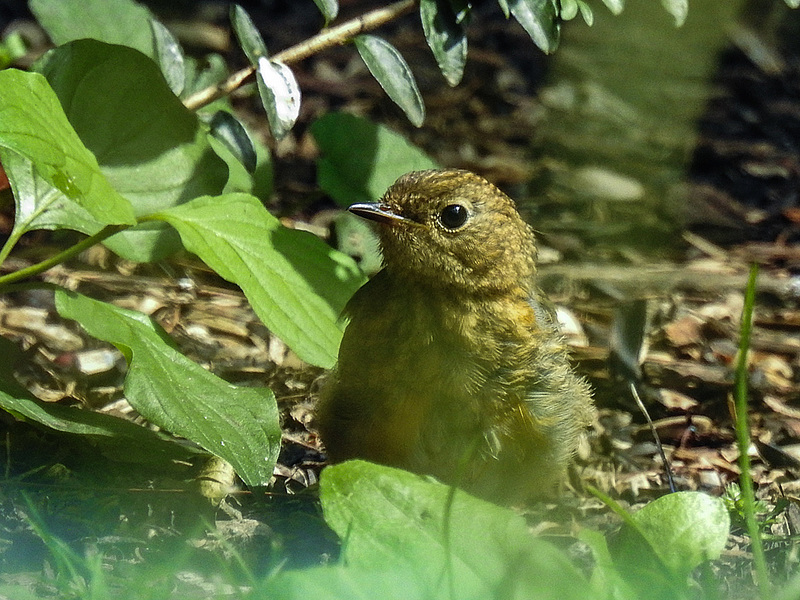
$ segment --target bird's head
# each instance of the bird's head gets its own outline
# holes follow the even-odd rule
[[[386,268],[398,276],[429,285],[453,288],[476,293],[489,293],[502,291],[531,280],[535,272],[535,246],[532,230],[520,217],[512,200],[488,181],[470,172],[461,170],[429,170],[411,172],[399,178],[387,191],[379,202],[354,204],[348,210],[377,223]]]

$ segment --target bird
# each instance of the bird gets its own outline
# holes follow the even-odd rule
[[[358,458],[427,475],[498,504],[518,504],[551,496],[595,413],[590,386],[569,365],[567,348],[550,304],[536,285],[536,245],[533,230],[520,216],[512,199],[485,179],[464,169],[438,169],[408,172],[391,185],[378,203],[353,203],[349,211],[376,224],[384,267],[356,292],[343,310],[347,323],[339,350],[337,363],[321,390],[316,420],[319,436],[332,463]]]

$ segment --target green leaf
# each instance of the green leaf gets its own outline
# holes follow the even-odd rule
[[[352,257],[366,275],[372,276],[382,268],[383,264],[379,240],[374,228],[363,219],[347,211],[343,211],[333,219],[338,250]]]
[[[579,539],[591,549],[594,565],[591,577],[591,584],[594,592],[588,598],[607,598],[617,600],[639,600],[642,596],[634,591],[621,574],[614,563],[605,536],[599,532],[586,529],[582,529],[579,533]]]
[[[611,547],[613,557],[618,570],[633,587],[653,598],[683,597],[687,589],[689,575],[700,563],[718,558],[725,546],[730,528],[730,518],[722,500],[699,492],[677,492],[659,498],[632,515],[633,526],[625,524]]]
[[[249,597],[273,600],[377,600],[437,600],[414,578],[413,573],[402,572],[397,569],[380,571],[349,568],[340,565],[299,570],[285,570],[270,578]]]
[[[263,57],[258,60],[257,73],[257,84],[262,103],[267,115],[271,132],[276,139],[281,139],[291,130],[299,115],[301,100],[301,92],[293,73],[287,65]]]
[[[127,47],[110,45],[90,40],[80,40],[60,47],[51,52],[42,69],[66,111],[67,117],[83,142],[95,155],[103,173],[117,191],[131,201],[137,218],[202,195],[221,193],[229,176],[227,166],[213,151],[196,115],[187,109],[169,88],[155,63],[140,53]],[[138,261],[157,260],[180,248],[180,241],[173,231],[151,223],[112,237],[104,243],[125,258]]]
[[[182,97],[185,98],[212,85],[216,85],[226,79],[229,73],[225,59],[218,54],[213,53],[205,55],[202,59],[195,59],[191,56],[185,57],[186,81]],[[215,109],[213,102],[211,107],[211,111]],[[201,110],[209,110],[208,106]],[[225,102],[222,99],[216,102]]]
[[[509,8],[512,15],[522,26],[537,46],[545,53],[552,53],[558,45],[560,34],[560,28],[555,0],[508,0]]]
[[[324,18],[326,25],[335,20],[338,14],[338,0],[314,0],[314,1]]]
[[[148,56],[155,57],[154,45],[150,25],[154,17],[147,8],[131,0],[30,0],[29,7],[39,23],[43,26],[57,46],[75,40],[89,38],[111,44],[125,45],[138,50]]]
[[[239,4],[232,4],[230,10],[230,18],[234,32],[242,49],[253,67],[257,67],[259,58],[268,56],[266,45],[259,31],[246,11]]]
[[[565,21],[571,20],[577,15],[578,11],[578,4],[577,0],[560,0],[560,18]]]
[[[160,464],[165,466],[176,460],[186,460],[193,452],[190,448],[182,447],[163,435],[120,418],[88,410],[84,410],[40,401],[27,395],[13,395],[5,392],[0,383],[0,408],[20,418],[37,423],[53,430],[88,438],[99,446],[105,455],[114,460],[130,463]]]
[[[657,499],[632,515],[640,530],[668,568],[677,575],[686,577],[699,565],[703,562],[719,558],[726,544],[730,527],[730,516],[721,499],[698,492],[677,492]]]
[[[311,125],[311,131],[321,151],[321,157],[318,161],[317,174],[319,186],[335,200],[344,206],[357,202],[373,202],[380,198],[391,184],[400,176],[410,171],[438,168],[437,164],[419,149],[411,144],[403,137],[387,128],[360,117],[344,113],[328,113]]]
[[[124,389],[127,400],[146,419],[173,433],[183,436],[230,463],[249,486],[265,486],[272,476],[280,445],[281,433],[276,402],[273,393],[267,388],[237,387],[224,381],[182,355],[170,343],[167,334],[154,322],[143,314],[119,308],[72,292],[58,291],[56,295],[56,308],[63,317],[78,321],[90,335],[113,344],[124,354],[129,363]]]
[[[154,40],[156,57],[157,61],[170,89],[176,96],[180,96],[185,86],[185,78],[186,72],[183,51],[177,40],[165,26],[156,20],[151,20],[151,26]]]
[[[594,17],[593,12],[591,8],[587,3],[582,0],[577,0],[577,3],[580,10],[581,15],[588,26],[592,26]]]
[[[624,8],[624,0],[603,0],[603,2],[613,15],[620,15]]]
[[[250,173],[256,170],[257,164],[257,157],[255,148],[249,134],[237,118],[229,112],[224,110],[218,110],[212,117],[209,124],[211,135],[225,145]]]
[[[286,228],[252,196],[244,194],[229,194],[216,197],[202,197],[184,205],[154,215],[177,229],[187,249],[197,255],[222,277],[240,286],[256,313],[269,329],[289,346],[306,362],[330,368],[335,363],[341,336],[340,314],[346,302],[364,280],[353,260],[334,250],[312,234]]]
[[[465,26],[469,21],[472,9],[471,0],[448,0],[449,5],[454,14],[456,23]]]
[[[106,455],[117,461],[167,464],[175,460],[184,460],[194,453],[193,449],[179,445],[164,435],[119,418],[89,410],[84,410],[38,400],[17,383],[12,372],[12,367],[21,353],[18,347],[8,339],[0,337],[0,350],[4,358],[0,366],[0,408],[12,414],[17,419],[37,423],[52,430],[88,438],[102,449]]]
[[[432,51],[441,71],[450,86],[456,86],[462,78],[467,56],[467,39],[464,26],[457,19],[449,0],[422,0],[420,4],[420,12],[424,33],[428,44]]]
[[[11,30],[8,28],[6,33],[0,37],[0,70],[8,67],[15,61],[25,56],[28,52],[29,43],[19,30]]]
[[[70,205],[84,209],[100,224],[135,224],[134,214],[129,202],[116,191],[101,170],[95,157],[84,144],[68,120],[56,95],[42,75],[9,69],[0,73],[0,147],[9,149],[29,161],[48,185],[41,185],[37,189],[49,195],[54,188],[66,197]],[[9,169],[9,179],[15,175]]]
[[[425,109],[422,98],[410,68],[398,51],[392,45],[380,38],[370,35],[360,35],[354,38],[354,42],[359,53],[371,73],[387,94],[404,112],[413,125],[420,127],[424,121],[425,115]]]
[[[800,0],[785,0],[786,4],[791,8],[796,8],[800,7]]]
[[[321,477],[320,492],[324,517],[333,530],[344,540],[343,557],[345,564],[360,570],[390,570],[414,574],[412,581],[420,581],[432,598],[500,598],[577,600],[589,597],[589,585],[581,573],[562,552],[552,545],[531,535],[524,519],[512,511],[481,500],[432,480],[404,471],[361,461],[350,461],[324,469]]]
[[[682,26],[685,21],[688,14],[688,0],[661,0],[663,6],[671,16],[675,19],[675,23],[677,27]]]
[[[498,3],[507,20],[510,16],[510,10],[508,2],[508,0],[498,0]]]

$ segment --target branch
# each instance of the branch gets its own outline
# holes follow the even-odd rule
[[[387,7],[374,10],[340,25],[323,31],[313,37],[274,55],[271,60],[286,63],[297,62],[328,48],[345,43],[359,34],[370,31],[411,11],[417,4],[418,0],[402,0]],[[230,93],[242,85],[255,71],[255,67],[251,65],[233,74],[224,81],[193,94],[184,101],[184,105],[191,110],[197,110]]]

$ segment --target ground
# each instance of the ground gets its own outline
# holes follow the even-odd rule
[[[575,366],[593,385],[600,414],[578,456],[559,508],[531,509],[538,530],[557,538],[572,518],[607,531],[616,525],[609,512],[581,488],[586,481],[634,508],[670,491],[653,435],[629,392],[635,382],[669,460],[677,488],[720,495],[739,475],[730,404],[743,295],[749,263],[757,262],[761,269],[749,371],[754,473],[759,495],[776,514],[768,527],[770,564],[777,574],[797,568],[792,546],[800,525],[797,473],[800,469],[800,300],[797,182],[800,172],[798,56],[777,43],[771,47],[783,67],[768,71],[739,48],[730,48],[719,60],[717,92],[699,125],[700,135],[686,183],[693,208],[687,221],[663,219],[657,229],[679,241],[669,248],[617,245],[570,228],[580,208],[564,204],[555,211],[563,226],[556,235],[542,234],[541,284],[573,324],[568,333]],[[240,292],[208,272],[191,257],[182,256],[164,268],[129,265],[98,249],[48,273],[45,279],[151,315],[165,327],[186,354],[233,383],[270,386],[282,411],[284,443],[272,490],[265,497],[240,490],[215,507],[185,483],[186,473],[149,473],[123,468],[83,447],[82,440],[59,437],[1,415],[6,444],[6,482],[0,495],[0,544],[0,563],[7,572],[22,572],[45,561],[47,554],[23,514],[28,513],[23,489],[53,533],[78,546],[90,545],[118,559],[117,569],[148,556],[186,552],[187,537],[197,549],[186,562],[193,566],[233,547],[262,573],[284,557],[293,565],[317,564],[337,555],[336,537],[324,527],[312,491],[326,460],[314,429],[315,390],[321,371],[302,363],[258,322]],[[275,151],[276,191],[266,202],[288,225],[310,227],[335,243],[327,212],[338,208],[316,188],[314,165],[317,151],[307,131],[312,119],[334,108],[368,116],[403,133],[442,164],[471,169],[492,180],[515,197],[539,171],[531,143],[544,110],[536,96],[549,62],[532,48],[523,31],[509,30],[503,21],[488,20],[471,38],[470,61],[464,83],[452,89],[443,84],[413,22],[387,28],[387,34],[414,66],[429,110],[426,126],[416,131],[383,95],[350,47],[337,48],[296,67],[305,102],[295,131],[277,145],[270,141],[255,97],[236,97],[238,113]],[[40,398],[140,420],[123,399],[124,359],[114,350],[86,337],[74,326],[57,320],[49,292],[31,291],[0,298],[0,332],[23,350],[15,376]],[[748,541],[737,524],[719,568],[734,581],[748,577]],[[3,268],[19,268],[47,251],[49,236],[38,236]],[[285,9],[272,16],[286,23],[317,23],[302,9]],[[214,32],[222,17],[213,15],[204,26]],[[282,48],[294,41],[275,38],[267,43]],[[240,65],[242,58],[231,48],[229,60]],[[291,31],[272,22],[271,31]]]

